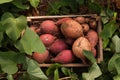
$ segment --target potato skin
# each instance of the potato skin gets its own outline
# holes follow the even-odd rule
[[[54,21],[50,20],[47,20],[43,21],[40,25],[41,32],[44,34],[44,33],[49,34],[50,34],[54,35],[58,33],[58,27],[56,26]]]
[[[79,37],[78,40],[77,38],[73,44],[72,49],[75,56],[79,58],[83,61],[84,64],[85,62],[85,56],[83,54],[83,50],[86,50],[91,51],[91,46],[89,41],[84,37]]]
[[[61,31],[64,36],[68,38],[73,38],[73,39],[77,38],[81,36],[83,36],[83,30],[81,25],[77,22],[74,20],[70,19],[61,24]]]
[[[34,52],[32,56],[34,60],[35,60],[39,63],[44,63],[47,59],[49,56],[49,51],[47,50],[43,53]]]
[[[98,41],[98,36],[97,32],[91,29],[92,30],[89,30],[86,36],[86,37],[89,41],[92,47],[95,47],[97,45]]]

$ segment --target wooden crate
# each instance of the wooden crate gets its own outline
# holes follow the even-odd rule
[[[95,18],[97,21],[97,29],[98,35],[102,30],[102,26],[100,16],[98,16],[95,14],[89,14],[85,15],[66,15],[52,16],[35,16],[27,17],[28,24],[29,22],[30,24],[33,23],[31,24],[36,23],[40,23],[45,20],[49,19],[50,20],[54,20],[55,21],[61,18],[68,17],[74,18],[79,16],[88,17]],[[103,56],[102,45],[102,41],[100,37],[99,36],[99,40],[97,46],[97,59],[96,57],[97,63],[101,63],[99,62],[103,61]],[[62,66],[67,67],[85,67],[89,66],[89,64],[77,63],[72,63],[68,64],[62,64]],[[42,67],[50,67],[48,66],[52,65],[52,63],[42,63],[44,64],[39,64],[41,68]]]

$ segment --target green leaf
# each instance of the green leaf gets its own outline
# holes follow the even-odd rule
[[[16,40],[20,37],[20,35],[24,28],[25,29],[27,26],[27,22],[26,17],[22,16],[21,16],[17,18],[11,18],[13,17],[8,18],[3,21],[3,27],[5,27],[6,31],[5,29],[7,36],[8,34],[8,37],[15,41]]]
[[[102,42],[103,48],[104,49],[105,49],[109,43],[111,41],[107,38],[103,39],[103,44]]]
[[[49,6],[47,11],[49,15],[50,14],[59,14],[59,10],[62,6],[61,3],[62,2],[56,1],[52,3],[50,2],[48,2],[49,5],[47,6]]]
[[[120,58],[117,58],[114,63],[114,65],[118,74],[120,74],[120,65],[119,61],[120,63]]]
[[[113,80],[120,80],[120,74],[119,74],[115,76],[114,75]]]
[[[90,68],[89,72],[87,73],[83,73],[82,76],[83,80],[95,80],[95,78],[99,77],[102,73],[98,65],[96,64],[98,63],[94,63]]]
[[[14,0],[0,0],[0,4],[7,3],[12,1]]]
[[[0,64],[12,64],[16,63],[16,58],[15,60],[16,54],[16,53],[12,51],[7,51],[9,52],[0,52]]]
[[[107,14],[105,9],[102,9],[100,14],[103,24],[106,24],[109,20],[110,19],[108,15]]]
[[[17,64],[15,63],[11,63],[7,64],[1,64],[2,71],[6,72],[4,73],[12,74],[16,73],[18,70]]]
[[[101,11],[101,6],[98,4],[94,2],[95,3],[89,2],[88,5],[89,9],[98,13],[102,12]]]
[[[14,80],[12,75],[10,74],[8,74],[7,77],[8,80]]]
[[[15,58],[16,58],[18,64],[24,64],[26,61],[26,55],[24,53],[20,53],[18,54],[17,54]]]
[[[14,5],[18,8],[23,9],[29,9],[29,7],[26,3],[25,5],[26,1],[27,0],[15,0],[11,3]]]
[[[25,31],[25,32],[21,39],[15,44],[16,48],[20,50],[20,52],[30,54],[28,55],[32,55],[32,52],[37,52],[41,53],[45,52],[45,47],[41,40],[40,40],[38,35],[29,28],[28,27]]]
[[[109,60],[108,64],[108,68],[109,72],[113,73],[111,74],[116,74],[120,72],[119,69],[118,65],[119,66],[120,66],[119,61],[120,63],[120,54],[114,54],[114,56]]]
[[[16,54],[16,53],[12,51],[7,51],[9,52],[0,52],[0,62],[2,71],[9,74],[13,74],[17,72],[18,68],[17,67],[16,58],[15,60]]]
[[[28,59],[27,62],[28,66],[27,71],[28,74],[38,78],[47,80],[48,78],[47,77],[42,71],[38,63],[31,59]]]
[[[84,0],[76,0],[76,1],[79,5],[83,5],[84,4]]]
[[[53,64],[47,69],[46,73],[48,76],[55,73],[54,72],[54,71],[62,66],[60,65],[62,64],[55,63]]]
[[[115,21],[113,20],[104,25],[103,31],[100,33],[100,35],[103,39],[110,38],[111,38],[115,31],[117,30],[118,26],[117,26]]]
[[[12,14],[13,13],[7,12],[6,12],[2,15],[1,19],[2,21],[11,17],[11,18],[15,18],[14,17]]]
[[[64,67],[61,68],[62,71],[66,76],[71,74],[69,69]]]
[[[93,63],[97,63],[95,58],[92,52],[91,51],[83,50],[83,53],[85,57]]]
[[[54,74],[54,80],[58,80],[59,78],[59,73],[58,69],[55,69]]]
[[[3,32],[0,32],[0,46],[1,48],[1,44],[3,37]]]
[[[120,52],[120,39],[116,34],[112,39],[113,45],[114,43],[115,52],[118,53]]]
[[[34,7],[35,8],[39,5],[40,1],[41,0],[29,0],[29,1],[33,8]]]

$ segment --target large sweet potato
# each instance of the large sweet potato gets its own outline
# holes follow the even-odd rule
[[[61,31],[64,36],[70,38],[77,38],[81,36],[83,36],[83,31],[82,27],[77,21],[70,19],[66,21],[61,24]]]
[[[91,46],[89,41],[84,37],[79,37],[79,38],[74,41],[76,42],[74,42],[72,47],[73,53],[74,53],[76,57],[80,58],[83,62],[84,64],[85,62],[85,56],[83,54],[83,50],[86,50],[91,51]]]

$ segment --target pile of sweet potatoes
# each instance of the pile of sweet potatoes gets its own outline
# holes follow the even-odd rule
[[[85,63],[86,59],[84,55],[83,54],[83,50],[87,50],[92,52],[95,57],[97,56],[97,52],[96,47],[98,43],[97,23],[97,20],[94,18],[90,17],[76,16],[78,17],[68,17],[53,19],[46,19],[41,21],[37,23],[31,24],[30,26],[31,30],[35,31],[39,36],[41,41],[42,41],[46,48],[46,52],[42,54],[42,53],[40,54],[36,52],[33,53],[32,58],[39,62],[40,63],[53,63],[55,62],[63,64],[68,63],[73,63],[77,61],[75,60],[83,61],[81,62]]]

